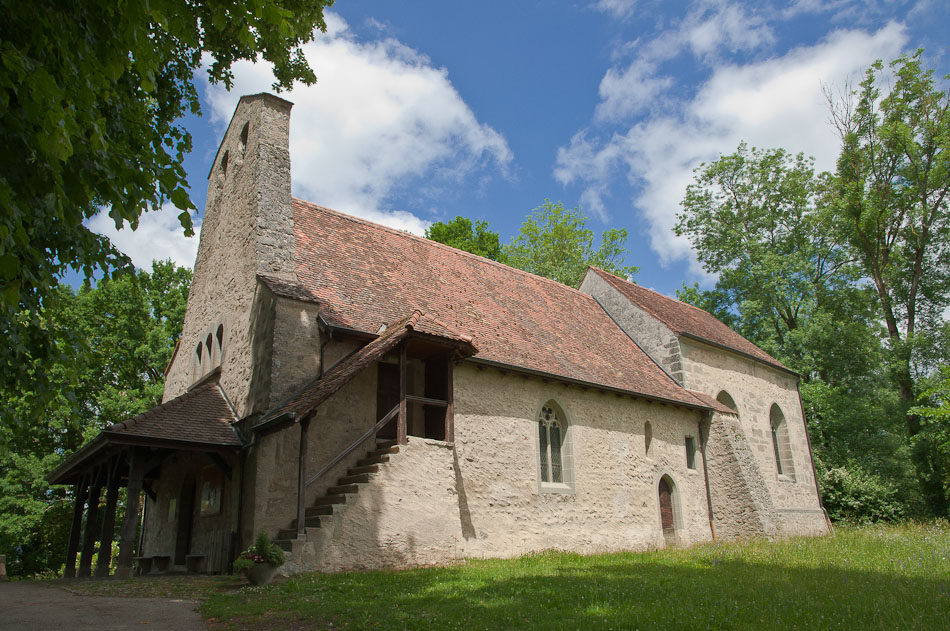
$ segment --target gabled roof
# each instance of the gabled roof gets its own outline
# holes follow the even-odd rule
[[[478,352],[475,359],[693,407],[709,408],[656,366],[611,320],[593,298],[566,285],[425,239],[350,216],[294,198],[297,271],[298,281],[316,301],[330,308],[340,326],[374,334],[382,324],[399,320],[410,309],[418,309],[440,327],[470,337]]]
[[[683,335],[704,341],[732,350],[788,372],[792,372],[767,353],[704,310],[664,295],[618,277],[598,268],[592,266],[588,269],[595,273],[636,305],[644,310],[663,323],[676,335]]]
[[[447,330],[417,310],[411,314],[390,325],[375,339],[338,363],[321,376],[273,410],[265,414],[255,428],[256,430],[279,418],[291,415],[297,418],[302,417],[315,409],[359,373],[386,354],[414,331],[433,337],[439,337],[462,346],[466,355],[476,352],[471,345],[471,340]]]

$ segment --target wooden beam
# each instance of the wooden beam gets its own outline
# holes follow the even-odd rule
[[[300,424],[300,441],[298,455],[298,478],[297,501],[297,529],[298,539],[306,537],[306,490],[307,474],[306,469],[308,453],[308,431],[310,422],[309,418],[304,418]]]
[[[405,399],[410,402],[416,402],[424,405],[428,405],[444,407],[450,403],[446,400],[444,400],[412,395],[406,395]]]
[[[129,451],[129,470],[125,519],[122,527],[117,571],[116,576],[120,578],[127,578],[131,577],[139,514],[140,495],[142,490],[142,481],[145,467],[144,454],[137,454],[134,448]]]
[[[91,576],[92,555],[94,554],[97,538],[99,534],[98,511],[101,494],[101,486],[97,477],[89,489],[87,501],[86,520],[79,566],[77,577],[82,578],[87,578]]]
[[[109,575],[110,571],[112,548],[112,542],[115,530],[115,520],[117,500],[119,490],[117,465],[109,467],[106,496],[106,501],[100,537],[100,545],[95,573],[95,577],[105,577]]]
[[[76,574],[76,560],[78,552],[87,492],[87,483],[86,478],[84,475],[76,484],[74,490],[74,508],[72,521],[69,538],[67,546],[67,553],[64,574],[64,578],[73,578]]]
[[[453,361],[447,361],[446,390],[447,403],[445,409],[445,434],[444,439],[448,442],[454,442],[454,385],[453,381],[454,369]]]
[[[397,443],[401,445],[407,444],[407,379],[406,342],[401,342],[399,350],[399,383],[400,391],[399,410],[397,418]]]

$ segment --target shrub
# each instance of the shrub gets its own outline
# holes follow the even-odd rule
[[[282,548],[273,542],[265,532],[261,531],[257,536],[254,544],[240,555],[234,563],[234,571],[238,572],[248,570],[256,564],[260,564],[265,563],[275,567],[281,566],[285,560],[284,552]]]
[[[905,517],[905,508],[900,500],[898,490],[891,484],[877,476],[867,472],[854,464],[828,469],[820,475],[819,480],[823,503],[832,521],[857,523],[864,522],[895,521]]]

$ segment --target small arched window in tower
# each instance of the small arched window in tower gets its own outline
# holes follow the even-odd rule
[[[770,425],[777,472],[779,475],[783,475],[794,480],[795,476],[793,459],[788,431],[788,427],[783,413],[777,404],[773,404],[770,411]]]
[[[196,381],[202,374],[203,345],[203,344],[199,342],[196,347],[195,351],[194,360],[194,375],[193,377]]]
[[[216,364],[219,365],[222,363],[223,355],[223,341],[224,329],[223,324],[219,324],[216,331],[215,335],[216,349],[216,355],[217,357]]]
[[[207,372],[214,367],[216,360],[214,352],[213,336],[209,333],[205,341],[206,351],[206,365],[203,372]]]
[[[221,166],[222,174],[226,176],[228,167],[229,157],[229,152],[225,151],[221,160]]]
[[[245,123],[243,127],[240,135],[240,139],[241,157],[245,156],[248,139],[249,129],[249,123]]]
[[[553,401],[549,401],[542,406],[538,419],[540,480],[542,484],[571,485],[572,476],[572,459],[569,442],[569,430],[563,410]]]
[[[653,438],[653,432],[651,423],[647,421],[644,427],[644,441],[645,455],[649,456]]]

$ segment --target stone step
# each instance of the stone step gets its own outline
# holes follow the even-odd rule
[[[369,457],[365,458],[358,461],[357,464],[359,467],[370,466],[376,465],[388,462],[390,458],[388,455],[379,455],[381,456]]]
[[[305,526],[308,528],[320,528],[321,524],[320,517],[307,515],[305,519]],[[291,527],[295,533],[297,530],[297,520],[296,518],[292,520]]]
[[[314,506],[320,506],[336,504],[346,504],[346,496],[338,494],[330,494],[317,498],[314,502]]]
[[[292,528],[286,529],[282,529],[278,531],[276,539],[283,540],[292,540],[297,538],[297,531],[294,525]]]
[[[292,550],[293,541],[296,537],[296,531],[293,539],[274,539],[273,542],[283,549],[286,552],[291,552]]]
[[[338,485],[348,485],[358,483],[367,483],[372,479],[373,475],[372,473],[357,473],[355,474],[351,474],[343,477],[338,480]]]
[[[376,444],[378,449],[382,449],[391,447],[396,445],[397,441],[394,439],[387,439],[383,440],[377,439]]]
[[[314,506],[307,508],[305,513],[307,518],[323,516],[324,515],[332,515],[334,512],[333,505],[329,504],[325,505]]]
[[[329,495],[350,494],[354,494],[359,492],[359,488],[358,484],[345,484],[328,488],[327,493]]]
[[[383,448],[381,448],[368,452],[368,457],[372,457],[385,455],[390,454],[395,454],[399,452],[399,445],[393,445]]]
[[[377,473],[380,469],[378,462],[373,464],[364,465],[353,467],[348,470],[348,475],[352,475],[366,473]]]

